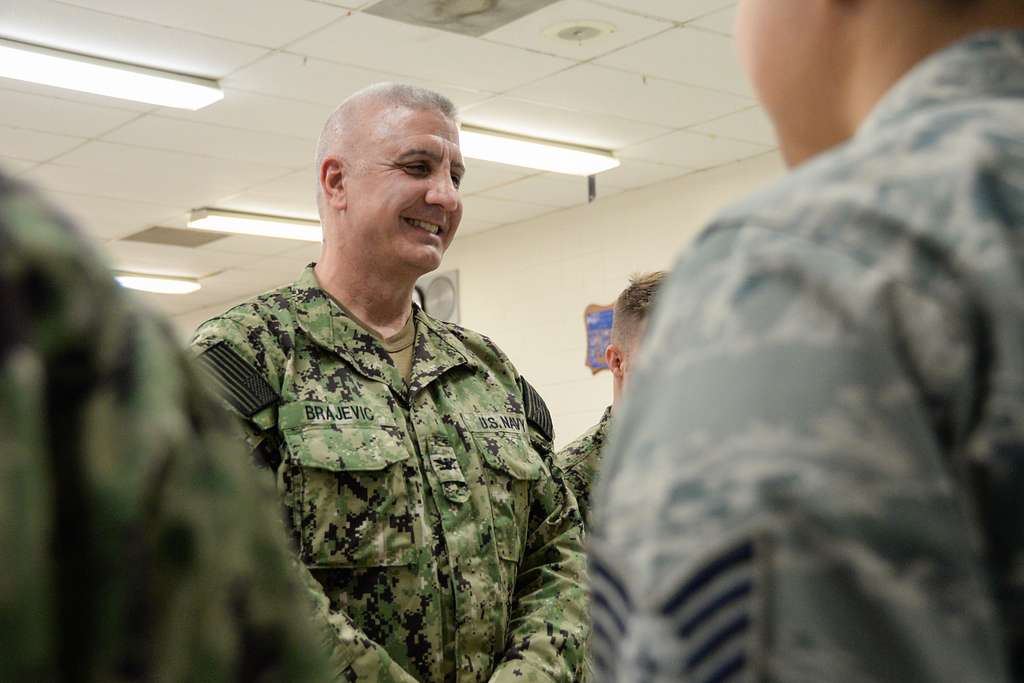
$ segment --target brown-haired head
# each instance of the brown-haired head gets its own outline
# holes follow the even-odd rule
[[[630,279],[629,286],[621,292],[615,303],[611,342],[606,351],[606,361],[613,376],[613,405],[617,404],[627,380],[633,357],[646,330],[648,317],[665,274],[664,270],[633,275]]]
[[[622,291],[615,302],[612,332],[612,343],[623,347],[631,346],[642,333],[659,287],[665,275],[664,271],[634,274],[630,279],[629,286]]]

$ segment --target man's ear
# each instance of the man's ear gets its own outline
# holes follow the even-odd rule
[[[622,350],[615,344],[610,344],[606,349],[605,355],[607,364],[614,376],[621,378],[623,371],[623,357]]]
[[[328,156],[321,162],[318,179],[325,204],[336,210],[344,210],[347,206],[346,179],[345,166],[343,161],[337,157]]]

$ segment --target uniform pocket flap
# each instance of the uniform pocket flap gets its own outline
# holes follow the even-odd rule
[[[349,471],[373,471],[382,470],[392,464],[408,459],[409,453],[397,438],[383,429],[352,427],[343,430],[332,426],[320,426],[284,433],[290,454],[301,466],[336,472]]]
[[[488,465],[518,480],[536,480],[541,478],[544,468],[539,458],[529,446],[526,437],[518,434],[503,432],[474,432],[473,438],[479,451]]]

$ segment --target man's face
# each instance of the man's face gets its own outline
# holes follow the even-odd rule
[[[462,207],[458,186],[465,171],[459,147],[458,130],[453,122],[435,110],[416,110],[388,104],[369,107],[357,133],[350,137],[350,149],[345,159],[345,199],[343,229],[347,232],[346,241],[355,245],[362,257],[386,272],[405,271],[419,275],[436,269],[455,235],[461,219]]]
[[[834,129],[833,113],[837,79],[841,74],[836,60],[843,37],[842,9],[837,0],[740,0],[737,13],[736,36],[740,60],[762,103],[776,125],[784,155],[790,163],[796,163],[836,141],[829,139]]]

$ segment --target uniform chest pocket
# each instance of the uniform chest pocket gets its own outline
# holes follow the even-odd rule
[[[405,449],[399,436],[378,427],[318,425],[285,432],[291,474],[295,479],[290,488],[294,492],[302,558],[310,566],[322,568],[406,565],[415,561],[415,539],[408,480],[414,477],[405,471],[409,463],[409,452]]]
[[[477,431],[472,434],[474,445],[485,464],[483,471],[490,500],[495,540],[499,555],[503,558],[517,563],[521,560],[528,532],[532,484],[543,476],[543,466],[539,458],[530,447],[526,435],[512,432],[491,432]]]

